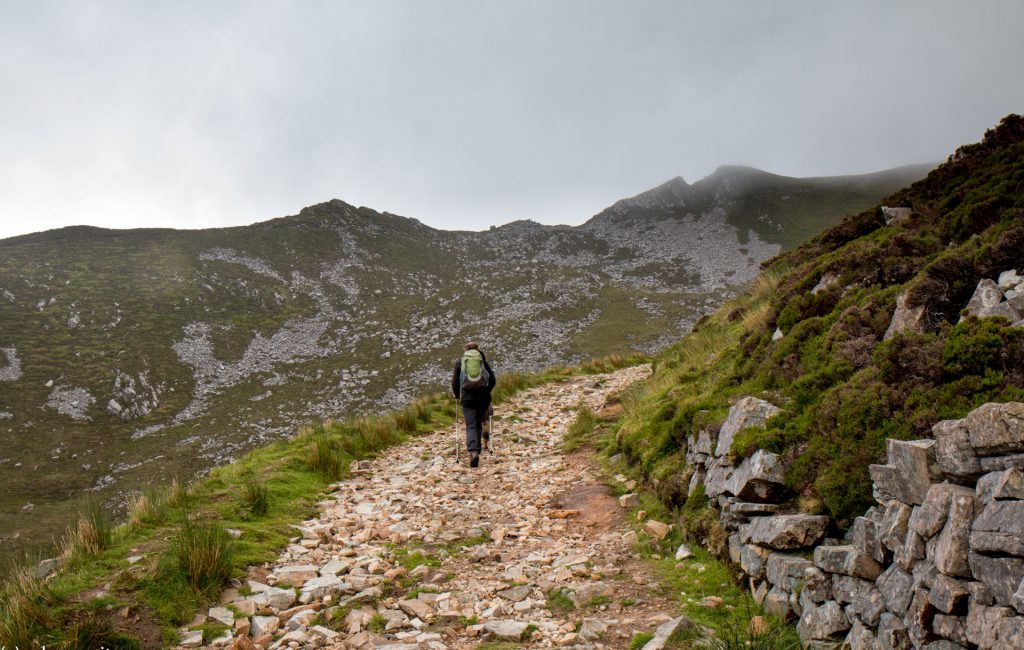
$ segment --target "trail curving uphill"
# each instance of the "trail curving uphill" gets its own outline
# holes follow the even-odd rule
[[[589,452],[564,455],[561,442],[581,402],[600,412],[617,392],[651,372],[646,365],[600,375],[573,378],[522,392],[496,409],[495,454],[484,453],[480,469],[470,470],[464,453],[457,464],[453,455],[453,428],[418,437],[367,462],[351,479],[335,484],[316,518],[297,527],[302,537],[286,549],[272,567],[251,567],[246,596],[229,589],[221,598],[231,609],[216,612],[234,628],[216,642],[238,648],[426,648],[437,650],[475,647],[488,642],[511,642],[510,647],[627,647],[634,632],[649,631],[670,620],[677,606],[650,587],[654,582],[629,545],[635,538],[616,501],[610,495]]]

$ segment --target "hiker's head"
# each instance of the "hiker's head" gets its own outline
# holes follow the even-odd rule
[[[464,350],[479,350],[479,345],[475,342],[467,342],[464,346]]]

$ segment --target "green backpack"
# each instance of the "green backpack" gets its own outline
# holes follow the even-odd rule
[[[472,349],[466,351],[461,358],[460,381],[462,390],[486,388],[489,382],[489,376],[483,361],[483,354],[478,350]]]

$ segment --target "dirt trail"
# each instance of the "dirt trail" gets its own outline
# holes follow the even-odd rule
[[[234,634],[218,641],[239,648],[327,647],[332,648],[473,648],[488,641],[507,641],[523,647],[560,646],[626,648],[634,632],[651,631],[677,614],[677,606],[650,587],[655,582],[630,548],[629,523],[607,489],[589,452],[562,454],[562,439],[581,401],[598,411],[610,396],[650,372],[645,366],[602,375],[580,377],[522,392],[495,410],[495,453],[484,453],[480,468],[470,470],[465,452],[457,465],[453,455],[453,428],[416,438],[366,463],[353,478],[336,484],[317,518],[300,524],[301,539],[292,544],[272,567],[250,570],[249,597],[230,590],[221,599],[232,604]]]

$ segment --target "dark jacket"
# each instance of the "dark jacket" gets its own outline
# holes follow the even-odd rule
[[[455,363],[451,385],[452,391],[457,398],[461,398],[461,403],[465,406],[469,406],[486,408],[490,405],[491,399],[491,393],[496,383],[496,376],[482,352],[484,367],[488,374],[488,384],[486,388],[468,389],[465,391],[465,395],[461,395],[461,357]]]

